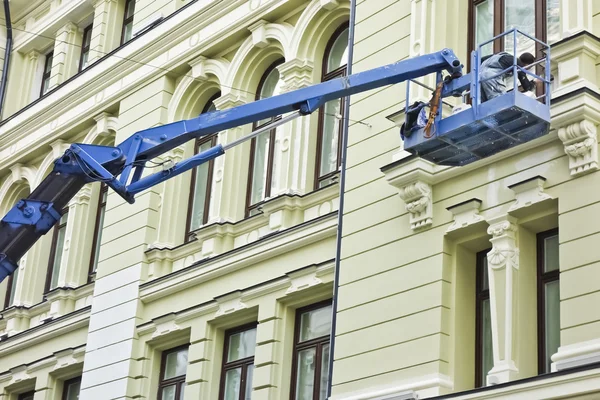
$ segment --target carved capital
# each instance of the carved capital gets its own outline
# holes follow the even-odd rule
[[[399,195],[406,204],[406,209],[410,214],[411,230],[428,227],[432,225],[432,189],[430,185],[421,181],[415,181],[399,189]]]
[[[518,261],[519,251],[516,245],[516,234],[517,230],[516,219],[508,215],[503,215],[489,220],[490,225],[487,231],[493,237],[489,240],[493,245],[492,249],[487,256],[489,267],[492,269],[501,269],[510,264],[513,268],[518,269]]]
[[[586,119],[577,122],[558,129],[558,136],[564,144],[565,153],[569,156],[569,165],[572,176],[578,176],[598,169],[597,134],[597,129],[594,123]]]
[[[244,93],[234,94],[236,93],[228,93],[214,100],[215,107],[219,110],[227,109],[230,108],[245,104],[248,102],[248,95]]]
[[[112,114],[105,112],[103,112],[93,117],[96,122],[96,127],[98,136],[103,136],[108,135],[110,134],[109,130],[110,118],[114,118]]]
[[[40,55],[40,53],[34,50],[29,53],[28,54],[27,56],[30,62],[33,63],[37,62],[38,59]]]
[[[79,205],[89,205],[89,203],[91,198],[92,188],[91,190],[91,185],[87,185],[82,187],[73,198],[69,203],[69,206],[72,207]]]
[[[312,61],[305,59],[293,59],[279,66],[278,69],[281,75],[281,79],[283,80],[284,84],[282,88],[282,92],[286,92],[306,87],[312,84],[312,74],[314,67]]]

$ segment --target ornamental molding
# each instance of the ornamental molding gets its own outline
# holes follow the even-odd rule
[[[418,180],[400,188],[399,189],[399,195],[406,204],[406,209],[410,214],[410,223],[413,230],[429,227],[432,225],[432,211],[433,207],[432,202],[432,188],[428,183]]]
[[[509,213],[524,208],[529,207],[535,204],[543,202],[547,200],[551,200],[554,198],[543,191],[546,183],[546,178],[542,176],[536,176],[534,177],[517,183],[508,187],[510,189],[515,193],[515,201],[508,210]]]
[[[463,228],[483,222],[486,220],[479,214],[482,202],[480,199],[474,198],[447,208],[454,216],[453,223],[448,228],[446,232],[447,233]]]
[[[516,245],[516,236],[517,230],[516,219],[509,215],[504,215],[488,220],[489,225],[487,233],[493,237],[489,240],[492,244],[492,250],[487,254],[488,264],[491,269],[495,270],[499,270],[509,266],[517,270],[519,269],[519,250]]]
[[[308,59],[299,59],[297,58],[284,63],[277,67],[281,75],[281,78],[284,83],[282,88],[282,92],[286,92],[310,86],[313,82],[312,76],[314,68],[314,64]]]
[[[285,295],[289,295],[321,284],[324,282],[317,277],[317,267],[318,266],[314,265],[309,267],[301,269],[296,271],[290,272],[286,274],[290,281],[290,287],[286,290]]]
[[[564,151],[569,157],[569,163],[570,171],[572,176],[579,176],[594,171],[598,169],[597,131],[596,125],[589,120],[585,119],[580,121],[558,128],[558,136],[564,145]]]
[[[215,315],[215,318],[231,314],[238,311],[248,308],[248,306],[242,302],[242,292],[238,290],[229,294],[215,298],[215,300],[219,307]]]

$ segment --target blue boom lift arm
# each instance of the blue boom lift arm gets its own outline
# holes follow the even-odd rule
[[[416,57],[312,86],[225,110],[202,114],[198,117],[137,132],[115,147],[80,144],[72,144],[63,156],[55,160],[53,170],[27,198],[19,201],[0,222],[0,282],[15,271],[18,262],[40,237],[48,232],[60,219],[62,211],[81,188],[89,182],[102,181],[113,189],[129,203],[133,203],[136,194],[221,155],[228,149],[267,130],[298,116],[311,114],[329,101],[384,86],[398,83],[434,73],[449,72],[442,96],[460,96],[462,91],[472,83],[468,76],[462,76],[462,65],[452,50],[445,49],[439,52]],[[143,170],[147,162],[190,140],[221,131],[286,113],[293,113],[266,127],[225,146],[219,145],[155,173],[142,177]]]

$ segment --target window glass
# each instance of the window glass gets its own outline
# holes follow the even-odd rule
[[[335,40],[330,50],[328,59],[327,64],[327,72],[330,72],[339,68],[347,64],[348,56],[348,48],[349,30],[345,29]]]
[[[488,298],[482,302],[482,327],[481,354],[482,352],[481,367],[481,382],[486,383],[487,375],[493,366],[493,353],[492,340],[491,319],[490,300]]]
[[[12,278],[10,282],[10,287],[7,288],[10,292],[7,305],[5,306],[9,307],[13,305],[16,289],[17,284],[18,280],[19,268],[17,267],[13,273]]]
[[[316,348],[310,348],[308,349],[302,350],[298,353],[297,360],[297,372],[296,395],[296,400],[313,400],[314,382],[316,355]]]
[[[339,120],[335,115],[341,115],[342,99],[339,100],[331,101],[325,104],[324,109],[323,128],[321,148],[321,154],[320,177],[337,170],[338,168],[338,151],[340,136],[340,125]],[[321,187],[327,184],[330,182],[322,182]]]
[[[227,362],[234,361],[254,356],[256,340],[256,328],[232,334],[229,338],[229,342]]]
[[[476,46],[484,42],[493,38],[494,26],[494,0],[487,0],[475,6],[475,44]],[[491,54],[493,51],[493,43],[490,43],[482,47],[481,57]]]
[[[224,400],[239,400],[240,393],[241,381],[242,367],[238,368],[232,369],[226,371],[225,380]]]
[[[322,348],[321,361],[321,370],[320,383],[319,400],[327,400],[328,371],[329,365],[329,344],[325,344]]]
[[[253,177],[251,191],[251,198],[250,200],[251,204],[255,204],[261,201],[265,197],[268,160],[270,141],[270,131],[265,131],[255,138],[254,159],[252,174]]]
[[[167,386],[162,389],[162,395],[161,400],[176,400],[176,392],[177,386],[175,385],[169,385],[171,386]]]
[[[301,342],[329,335],[331,327],[331,315],[332,309],[330,305],[325,307],[303,313],[300,320],[300,342]]]
[[[54,257],[52,265],[52,273],[50,286],[49,291],[57,287],[60,272],[60,268],[63,254],[65,237],[66,233],[68,213],[65,213],[61,218],[59,224],[55,245],[55,250]]]
[[[547,0],[547,43],[551,44],[558,41],[561,37],[560,28],[560,15],[559,0]]]
[[[101,196],[99,207],[97,220],[96,235],[94,243],[94,257],[92,267],[92,272],[96,271],[99,259],[100,248],[106,207],[107,195],[107,190],[102,189],[100,196]]]
[[[244,396],[245,396],[244,400],[251,400],[252,394],[252,386],[253,374],[255,366],[252,364],[247,367],[246,378],[246,385],[245,392]]]
[[[68,385],[66,389],[66,400],[78,400],[80,391],[81,381],[77,381]]]
[[[560,306],[559,281],[555,280],[546,284],[545,287],[545,339],[546,371],[543,372],[550,372],[552,360],[551,359],[552,355],[556,353],[560,344]]]
[[[489,288],[488,267],[488,263],[487,256],[483,256],[481,261],[482,263],[482,271],[481,278],[482,276],[481,285],[482,290],[488,290]]]
[[[504,17],[505,25],[505,31],[515,28],[531,36],[535,37],[535,0],[505,0],[505,13]],[[517,55],[526,52],[535,53],[535,42],[523,35],[517,34]],[[514,49],[514,35],[507,35],[505,38],[505,50],[513,55]]]
[[[548,272],[560,269],[559,268],[559,250],[558,235],[555,235],[544,239],[544,272]]]
[[[166,362],[164,374],[163,379],[169,379],[180,376],[184,376],[186,372],[188,360],[188,350],[184,349],[176,352],[169,353],[166,358]]]
[[[205,208],[207,200],[207,193],[210,182],[209,179],[210,163],[207,162],[202,164],[196,168],[194,186],[192,213],[190,227],[191,231],[198,229],[204,224],[205,216]],[[208,150],[213,146],[210,140],[201,144],[198,149],[198,153]]]

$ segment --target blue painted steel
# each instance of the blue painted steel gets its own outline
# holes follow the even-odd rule
[[[171,168],[158,173],[153,174],[130,184],[127,189],[129,194],[134,195],[155,185],[209,161],[225,153],[221,144],[218,145],[180,162],[176,164]]]
[[[55,210],[51,202],[32,200],[20,200],[16,206],[12,208],[2,220],[3,223],[34,226],[36,233],[44,234],[48,232],[55,223],[59,221],[61,216],[59,212]]]
[[[4,281],[3,280],[14,272],[18,266],[18,265],[11,260],[6,254],[1,254],[0,252],[0,282]]]
[[[473,72],[446,84],[443,92],[444,96],[455,95],[470,85],[470,90],[472,107],[442,119],[440,115],[436,116],[432,137],[428,138],[424,137],[424,129],[414,129],[410,135],[404,137],[404,150],[439,165],[462,166],[530,141],[548,133],[550,125],[550,67],[549,47],[538,40],[531,38],[546,47],[546,61],[545,76],[541,77],[516,64],[517,57],[515,53],[513,65],[500,74],[513,70],[514,89],[518,87],[517,80],[517,71],[522,72],[545,83],[544,103],[515,90],[481,104],[481,89],[479,76],[480,50],[487,42],[479,45],[477,50],[472,53]],[[516,54],[516,36],[520,31],[514,29],[497,36],[495,39],[512,34]],[[440,77],[438,72],[438,82]]]
[[[444,49],[442,51],[412,58],[381,67],[325,82],[269,98],[256,101],[229,109],[207,113],[195,118],[168,124],[141,131],[118,145],[124,154],[129,154],[131,147],[135,146],[136,136],[143,137],[136,159],[152,159],[192,139],[290,112],[300,110],[305,113],[313,112],[328,101],[422,76],[444,70],[452,74],[459,74],[463,70],[460,62],[452,50]],[[128,158],[128,164],[132,161]]]

